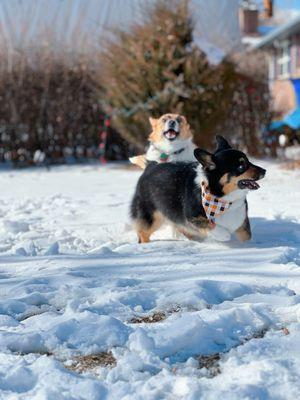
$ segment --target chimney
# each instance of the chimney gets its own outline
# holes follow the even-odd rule
[[[255,3],[253,2],[248,0],[243,2],[241,7],[239,11],[239,18],[240,28],[243,34],[249,35],[257,33],[258,29],[259,15],[259,11]]]
[[[273,16],[273,0],[264,0],[264,17],[267,18],[272,18]]]

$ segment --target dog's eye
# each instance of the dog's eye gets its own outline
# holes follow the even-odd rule
[[[245,166],[246,165],[242,164],[240,165],[239,165],[237,169],[239,173],[240,172],[241,173],[245,171]]]
[[[163,118],[162,121],[164,124],[167,120],[167,118]]]
[[[181,117],[177,117],[176,119],[177,123],[181,124],[180,123],[182,122],[182,118]]]

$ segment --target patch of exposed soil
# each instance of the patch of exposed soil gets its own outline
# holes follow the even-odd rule
[[[268,330],[268,329],[265,328],[261,330],[256,332],[250,336],[244,339],[239,346],[242,345],[247,342],[253,339],[259,339],[263,338],[266,334]]]
[[[140,316],[138,316],[131,318],[130,322],[135,324],[144,323],[156,323],[164,320],[167,318],[167,314],[164,312],[156,312],[150,315]]]
[[[111,351],[106,352],[102,352],[95,354],[83,356],[79,356],[74,359],[71,365],[65,365],[66,368],[70,370],[75,372],[82,373],[87,371],[92,370],[98,367],[112,367],[116,365],[116,360]]]
[[[196,357],[199,363],[199,368],[205,368],[209,371],[209,376],[212,378],[216,376],[221,373],[219,362],[221,360],[221,356],[227,353],[213,353],[215,354],[207,355],[201,355]],[[264,337],[268,330],[267,329],[263,329],[259,331],[246,338],[239,344],[236,347],[242,346],[243,345],[247,342],[253,339],[261,339]],[[288,328],[283,328],[282,330],[285,335],[289,333],[290,332],[286,329]]]
[[[172,314],[180,312],[184,310],[188,312],[198,311],[200,310],[192,306],[188,307],[185,309],[178,305],[173,306],[175,307],[170,308],[166,311],[157,311],[153,313],[148,315],[136,316],[132,317],[130,321],[128,322],[137,324],[140,323],[153,323],[160,322],[164,320],[169,316]],[[207,308],[209,309],[212,307],[209,305],[207,305]]]
[[[199,363],[199,368],[205,368],[208,370],[211,377],[214,377],[221,373],[219,362],[221,358],[219,353],[214,353],[214,354],[203,356],[205,355],[198,356],[197,359]]]

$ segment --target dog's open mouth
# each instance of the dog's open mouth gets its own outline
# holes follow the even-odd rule
[[[246,179],[238,181],[238,187],[241,189],[256,190],[260,188],[259,184],[254,180],[249,179]]]
[[[175,140],[179,133],[179,132],[176,131],[172,129],[167,130],[169,131],[164,132],[164,136],[167,137],[165,138],[171,141]]]

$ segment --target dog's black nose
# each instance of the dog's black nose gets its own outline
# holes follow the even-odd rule
[[[266,173],[266,169],[259,167],[259,177],[260,179],[264,177]]]
[[[176,124],[176,121],[172,120],[169,120],[169,124],[168,122],[170,128],[174,128]]]

